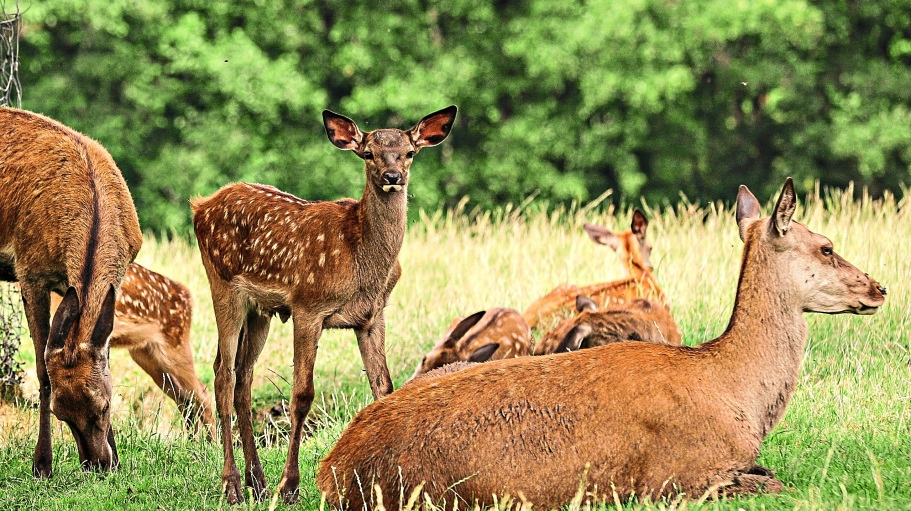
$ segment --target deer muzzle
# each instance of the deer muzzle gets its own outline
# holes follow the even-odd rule
[[[398,172],[386,172],[382,174],[382,188],[384,192],[394,192],[399,191],[403,188],[404,180],[402,173]]]

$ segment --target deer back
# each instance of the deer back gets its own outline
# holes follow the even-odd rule
[[[521,315],[513,309],[501,308],[495,308],[485,311],[481,311],[464,318],[457,318],[452,322],[442,338],[424,357],[414,373],[413,378],[432,370],[460,361],[481,362],[528,355],[531,337],[530,330]]]

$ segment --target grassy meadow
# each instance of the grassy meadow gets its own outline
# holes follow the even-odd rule
[[[908,258],[911,223],[907,209],[892,199],[851,201],[848,194],[836,193],[802,199],[794,218],[832,239],[837,252],[888,287],[887,303],[874,317],[809,315],[810,335],[798,385],[784,419],[765,441],[758,463],[771,468],[787,488],[782,494],[723,501],[676,500],[601,504],[626,509],[911,509],[911,304],[905,284],[911,280]],[[582,221],[597,222],[619,231],[629,229],[630,211],[594,205],[550,212],[533,202],[488,215],[461,211],[423,215],[410,226],[400,258],[404,272],[387,309],[387,357],[395,386],[404,382],[453,317],[494,306],[522,309],[561,282],[589,283],[622,277],[622,267],[608,247],[593,244],[581,228]],[[36,481],[31,474],[31,456],[37,436],[37,410],[27,405],[0,407],[0,509],[227,509],[220,492],[221,447],[185,433],[175,407],[123,351],[114,350],[111,363],[116,397],[112,407],[122,468],[111,474],[82,473],[72,436],[64,424],[53,418],[54,478]],[[686,345],[694,345],[721,334],[731,312],[742,246],[731,210],[718,203],[700,207],[686,203],[646,211],[655,272],[670,300]],[[317,397],[310,418],[312,434],[301,447],[301,510],[321,507],[312,479],[318,460],[328,451],[354,413],[372,400],[352,331],[327,331],[322,336],[316,367]],[[288,416],[268,412],[288,398],[292,373],[291,328],[276,319],[257,368],[253,392],[265,471],[272,489],[276,487],[286,457]],[[194,293],[193,343],[197,371],[211,390],[217,338],[207,282],[195,247],[182,240],[161,241],[148,236],[137,262],[187,284]],[[25,394],[35,399],[34,352],[26,336],[20,354],[27,372]],[[285,508],[279,501],[251,503],[249,498],[239,509]],[[468,448],[481,439],[465,439]]]

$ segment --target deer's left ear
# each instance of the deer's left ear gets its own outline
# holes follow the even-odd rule
[[[772,218],[772,225],[779,236],[783,236],[789,231],[790,227],[791,219],[796,209],[796,194],[794,188],[792,179],[788,177],[779,196]]]
[[[433,113],[426,116],[415,126],[410,131],[410,136],[416,148],[435,146],[447,138],[451,130],[457,114],[457,107],[453,105]]]
[[[116,299],[116,293],[113,285],[111,285],[102,304],[100,312],[91,337],[93,346],[100,349],[105,347],[113,330],[114,322]]]
[[[631,230],[640,240],[644,240],[646,236],[646,232],[648,225],[648,221],[643,212],[637,208],[634,211],[631,223]]]
[[[488,361],[490,359],[500,346],[499,343],[490,343],[479,348],[474,351],[469,357],[467,361],[480,363]]]
[[[580,323],[580,324],[571,329],[565,336],[556,349],[554,353],[560,353],[579,350],[582,346],[583,341],[592,333],[592,327],[587,323]]]

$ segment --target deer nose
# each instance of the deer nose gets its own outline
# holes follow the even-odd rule
[[[879,285],[878,284],[877,288],[880,293],[885,296],[886,294],[887,296],[887,290],[885,286]]]
[[[403,176],[400,172],[386,172],[382,174],[383,184],[390,185],[397,185],[401,184]]]

